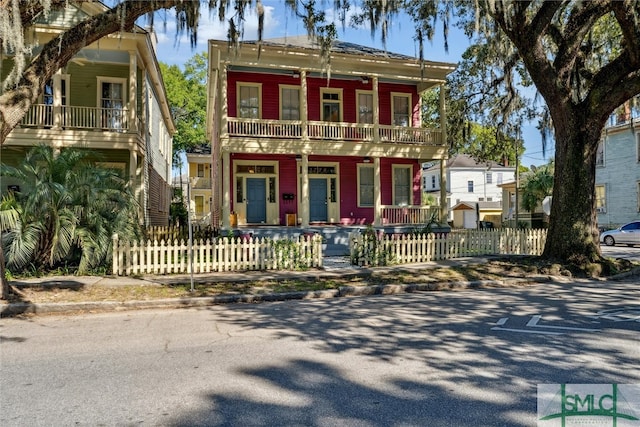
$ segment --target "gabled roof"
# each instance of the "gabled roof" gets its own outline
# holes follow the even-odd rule
[[[494,161],[479,161],[467,154],[456,154],[447,160],[446,167],[447,169],[458,168],[466,168],[464,169],[472,168],[491,169],[495,170],[498,169],[515,170],[515,167],[511,166],[506,166]],[[437,164],[425,169],[425,171],[439,170],[440,166]]]
[[[186,148],[185,150],[187,154],[204,155],[210,155],[211,153],[211,148],[210,144],[206,143],[203,143],[196,146]]]
[[[501,201],[481,201],[477,202],[465,201],[460,201],[456,205],[452,207],[452,210],[476,210],[476,203],[478,206],[479,210],[501,210],[502,206]]]

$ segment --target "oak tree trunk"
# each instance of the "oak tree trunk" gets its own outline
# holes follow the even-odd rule
[[[555,166],[553,194],[549,227],[546,244],[543,254],[544,258],[566,261],[578,265],[602,261],[598,238],[597,219],[595,211],[595,158],[600,134],[596,126],[592,127],[573,119],[565,122],[554,120],[556,131]]]

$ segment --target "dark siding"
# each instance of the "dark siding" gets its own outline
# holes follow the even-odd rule
[[[169,212],[168,204],[169,202],[168,185],[156,171],[150,165],[148,169],[149,175],[149,190],[147,210],[149,219],[149,225],[154,226],[168,226]]]

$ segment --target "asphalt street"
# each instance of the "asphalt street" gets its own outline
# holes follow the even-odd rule
[[[547,283],[517,288],[496,288],[255,304],[235,304],[205,308],[2,319],[0,323],[1,393],[0,426],[120,426],[124,425],[191,426],[529,426],[536,425],[536,389],[541,383],[640,383],[640,286],[631,280],[618,282]]]

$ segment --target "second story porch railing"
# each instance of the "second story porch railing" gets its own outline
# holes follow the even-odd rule
[[[235,137],[285,138],[302,138],[304,134],[311,140],[328,140],[374,142],[383,142],[430,145],[442,146],[442,136],[440,130],[386,125],[377,125],[356,123],[336,122],[310,121],[306,123],[306,128],[301,121],[271,120],[227,118],[227,129],[230,136]]]
[[[49,128],[58,127],[66,129],[79,129],[102,130],[124,132],[129,130],[129,125],[128,110],[125,108],[104,108],[77,106],[66,106],[54,107],[53,105],[39,104],[35,104],[29,110],[22,121],[21,126],[26,127]]]
[[[210,178],[198,177],[193,177],[192,179],[191,177],[192,187],[194,189],[207,189],[211,190],[212,188],[212,181]]]

